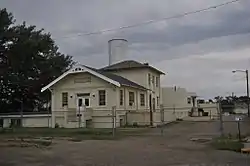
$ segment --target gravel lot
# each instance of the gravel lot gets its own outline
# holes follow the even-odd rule
[[[184,121],[179,123],[170,125],[165,127],[163,135],[162,137],[160,133],[160,129],[152,129],[152,131],[142,136],[136,136],[130,137],[120,140],[109,141],[107,140],[87,140],[80,142],[74,142],[63,140],[56,140],[54,145],[48,148],[43,149],[35,148],[3,147],[1,147],[0,154],[0,166],[86,166],[96,165],[101,166],[111,165],[120,166],[118,165],[139,166],[169,166],[206,165],[219,165],[245,166],[250,165],[250,156],[228,151],[217,151],[205,144],[192,142],[189,138],[198,137],[211,137],[219,134],[219,122],[186,122]]]

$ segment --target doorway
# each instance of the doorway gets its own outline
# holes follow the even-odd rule
[[[88,93],[83,93],[81,94],[77,94],[76,99],[76,112],[78,120],[79,126],[80,127],[86,126],[85,125],[84,113],[86,110],[86,108],[90,107],[90,94]]]

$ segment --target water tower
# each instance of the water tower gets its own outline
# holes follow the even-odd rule
[[[112,39],[108,41],[109,51],[109,65],[111,65],[122,61],[126,59],[126,56],[128,48],[128,41],[124,39]]]

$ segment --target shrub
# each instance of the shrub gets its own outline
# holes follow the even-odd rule
[[[138,127],[139,126],[137,122],[133,122],[133,127]]]
[[[59,128],[60,127],[58,123],[56,123],[55,126],[55,128]]]
[[[211,144],[215,149],[222,150],[226,150],[240,152],[241,150],[244,146],[245,145],[237,140],[233,139],[232,139],[225,137],[221,137],[214,139]]]

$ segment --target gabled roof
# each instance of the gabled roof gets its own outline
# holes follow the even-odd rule
[[[41,92],[45,91],[46,90],[58,82],[65,77],[70,74],[76,73],[87,72],[96,76],[108,82],[109,82],[114,85],[120,87],[121,85],[126,86],[132,87],[144,90],[148,90],[146,88],[140,85],[125,78],[124,77],[113,74],[100,70],[90,67],[82,65],[75,67],[69,70],[63,74],[46,86],[42,88]]]
[[[132,87],[144,90],[146,90],[148,89],[138,84],[123,77],[115,74],[111,73],[101,70],[100,70],[86,66],[84,66],[95,71],[111,79],[120,83],[121,85],[126,86]]]
[[[132,60],[126,60],[128,61],[123,61],[109,66],[102,68],[99,70],[107,71],[111,71],[124,69],[128,69],[143,68],[148,68],[153,70],[161,74],[165,74],[165,73],[151,66],[150,67],[148,63],[146,63],[142,64],[142,63]]]
[[[81,65],[82,66],[77,66],[71,69],[64,73],[56,79],[50,83],[46,86],[41,89],[41,93],[42,92],[46,90],[61,80],[65,77],[70,74],[76,73],[80,73],[87,72],[91,74],[95,75],[95,76],[100,78],[115,85],[116,86],[120,87],[120,83],[109,78],[85,66]]]

